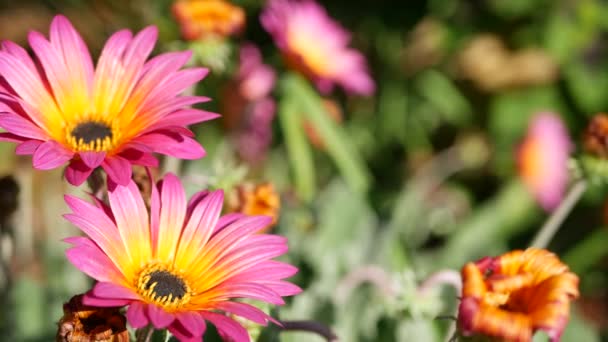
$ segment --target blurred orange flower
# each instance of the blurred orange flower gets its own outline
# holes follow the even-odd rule
[[[551,252],[541,249],[530,248],[524,251],[516,250],[494,258],[487,257],[475,263],[467,263],[462,270],[463,285],[462,298],[459,308],[458,319],[459,329],[463,335],[470,336],[478,334],[510,341],[526,342],[531,340],[534,332],[538,330],[546,331],[552,342],[558,342],[569,318],[570,301],[579,296],[578,286],[579,278]]]
[[[260,233],[267,231],[277,223],[280,211],[280,197],[272,183],[265,183],[257,184],[248,183],[237,186],[228,199],[227,208],[229,212],[236,212],[251,216],[255,216],[262,215],[272,217],[272,223],[264,230],[260,231]]]
[[[600,113],[594,116],[587,127],[583,137],[583,144],[585,151],[601,158],[608,158],[608,114]]]
[[[180,0],[174,3],[172,10],[174,16],[180,25],[181,31],[185,40],[194,40],[204,38],[211,36],[218,36],[222,37],[231,35],[240,32],[243,28],[245,24],[245,13],[243,9],[228,2],[221,0]]]

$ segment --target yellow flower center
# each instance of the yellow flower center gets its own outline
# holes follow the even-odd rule
[[[161,264],[153,264],[146,267],[141,271],[137,281],[136,287],[139,294],[150,303],[153,303],[167,311],[171,311],[183,306],[189,302],[193,294],[187,282],[182,275],[171,268]]]
[[[92,151],[97,152],[103,151],[108,152],[115,148],[121,135],[116,123],[110,123],[102,121],[87,120],[83,120],[75,124],[68,124],[65,130],[66,140],[67,144],[73,151],[78,152]]]

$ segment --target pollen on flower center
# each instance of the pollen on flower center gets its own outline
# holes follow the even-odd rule
[[[138,292],[145,298],[151,302],[163,307],[166,309],[170,308],[174,308],[188,302],[191,296],[191,292],[186,280],[175,272],[161,265],[156,264],[145,268],[140,274],[137,285]]]
[[[94,152],[104,151],[108,152],[114,148],[119,137],[119,130],[112,124],[100,121],[90,120],[85,120],[74,124],[66,126],[66,139],[69,146],[75,151],[96,151]]]

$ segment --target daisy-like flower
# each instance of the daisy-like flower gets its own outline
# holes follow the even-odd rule
[[[368,73],[365,58],[361,53],[348,47],[350,40],[350,34],[327,14],[324,8],[312,0],[270,0],[266,8],[261,15],[261,22],[263,26],[273,37],[277,45],[282,51],[289,65],[313,80],[321,92],[326,93],[332,90],[334,84],[338,84],[347,91],[356,94],[368,95],[374,92],[375,86]]]
[[[549,113],[541,113],[534,118],[529,127],[528,132],[518,150],[517,158],[520,177],[536,198],[543,208],[550,210],[554,209],[560,202],[568,184],[569,177],[567,164],[571,146],[568,134],[564,125],[557,115]]]
[[[531,248],[524,251],[519,250],[510,252],[496,258],[485,258],[475,263],[467,263],[462,270],[463,286],[461,303],[459,307],[458,322],[461,333],[466,336],[483,335],[508,341],[526,342],[531,341],[533,333],[538,330],[546,331],[552,342],[558,342],[568,321],[571,301],[579,296],[578,285],[578,277],[552,253],[542,249]]]
[[[1,140],[17,142],[16,153],[22,155],[33,154],[33,166],[38,169],[52,169],[69,162],[65,175],[70,184],[80,185],[96,167],[101,166],[115,183],[125,185],[130,181],[132,165],[156,166],[158,162],[152,153],[159,153],[185,159],[197,159],[206,153],[185,126],[218,117],[218,115],[187,107],[194,104],[207,101],[204,97],[177,95],[203,78],[209,70],[202,68],[180,70],[191,56],[191,52],[173,52],[160,55],[146,62],[156,42],[158,29],[149,26],[134,36],[129,30],[118,31],[108,39],[95,68],[87,48],[81,37],[65,17],[56,15],[50,27],[50,41],[38,32],[31,32],[27,38],[37,58],[33,60],[24,49],[11,42],[3,42],[0,51],[0,72],[5,84],[1,98],[0,126],[7,131],[0,136]]]
[[[99,282],[85,296],[83,304],[102,307],[129,305],[125,316],[133,327],[138,328],[151,324],[160,329],[166,328],[181,341],[199,341],[205,330],[205,320],[214,325],[227,340],[249,342],[247,331],[228,315],[233,314],[263,325],[274,319],[252,305],[231,300],[235,298],[248,298],[278,305],[284,304],[282,297],[297,294],[301,289],[283,279],[297,273],[296,267],[270,259],[286,253],[287,246],[285,237],[256,233],[270,224],[271,218],[263,216],[248,216],[240,214],[230,214],[220,217],[224,194],[220,191],[197,193],[188,203],[183,187],[176,176],[169,174],[152,191],[150,216],[136,185],[132,181],[126,186],[120,186],[109,192],[109,208],[99,200],[92,204],[74,197],[66,196],[66,201],[73,212],[64,216],[89,237],[73,237],[65,240],[74,245],[66,253],[68,259],[79,269]]]
[[[172,7],[173,14],[180,26],[183,37],[187,40],[194,40],[214,36],[225,37],[240,32],[243,28],[245,24],[245,11],[241,8],[223,0],[177,0]]]

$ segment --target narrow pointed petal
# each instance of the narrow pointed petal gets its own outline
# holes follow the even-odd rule
[[[94,152],[90,151],[92,152],[80,152],[79,155],[82,160],[89,168],[93,169],[101,165],[106,156],[106,152]]]
[[[82,160],[78,159],[72,159],[70,163],[66,168],[65,173],[65,177],[68,182],[74,186],[78,186],[82,184],[90,175],[94,169],[86,165]]]
[[[120,185],[124,186],[128,184],[131,179],[132,171],[131,165],[128,160],[122,157],[118,156],[114,156],[105,159],[101,165],[104,170],[107,174],[110,179]]]
[[[148,222],[148,214],[145,204],[137,186],[133,181],[130,181],[127,186],[117,186],[113,191],[109,191],[109,198],[111,207],[119,234],[126,247],[126,251],[133,265],[145,265],[150,259],[152,255]]]
[[[249,342],[250,338],[245,328],[244,328],[238,323],[232,319],[223,315],[210,312],[205,312],[200,314],[207,320],[214,324],[218,330],[221,334],[227,336],[231,340],[235,342]]]
[[[34,154],[36,150],[43,142],[39,140],[28,140],[21,143],[16,147],[15,152],[18,155],[30,155]]]
[[[67,150],[61,145],[53,140],[49,140],[39,146],[36,150],[33,156],[33,166],[38,169],[45,170],[53,169],[60,166],[64,164],[68,161],[73,157],[73,152]]]
[[[175,260],[177,246],[181,233],[181,228],[184,222],[186,211],[186,196],[182,184],[176,176],[172,174],[167,174],[161,184],[160,191],[161,200],[160,219],[158,229],[158,244],[156,247],[156,257],[162,260]]]
[[[167,312],[155,305],[151,304],[146,307],[148,317],[156,329],[163,329],[169,326],[175,319],[174,315]]]
[[[149,320],[146,314],[146,305],[140,302],[134,302],[128,307],[126,314],[127,319],[132,327],[136,329],[145,327],[149,324]]]
[[[177,315],[177,319],[184,327],[188,327],[193,336],[202,336],[205,331],[206,327],[205,322],[202,316],[197,312],[184,312]]]
[[[140,300],[140,296],[135,293],[130,289],[110,282],[98,282],[93,288],[91,293],[96,297],[100,298],[117,299]]]

